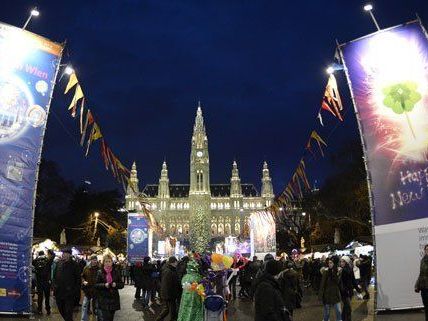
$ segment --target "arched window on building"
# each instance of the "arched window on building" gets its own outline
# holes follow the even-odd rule
[[[224,227],[223,223],[219,223],[218,226],[218,234],[219,236],[223,236],[224,234]]]
[[[181,224],[177,224],[177,229],[178,235],[184,234],[183,233],[183,228]]]
[[[175,224],[170,224],[170,231],[171,235],[175,235],[176,233],[176,228]]]
[[[184,234],[187,235],[189,234],[189,225],[188,224],[184,224],[183,228],[184,230]]]
[[[217,235],[217,226],[214,222],[212,225],[211,223],[211,233],[213,236]]]
[[[219,202],[221,203],[218,203],[218,208],[219,210],[223,209],[223,203]]]
[[[239,235],[240,233],[240,224],[238,221],[236,224],[235,222],[235,226],[234,230],[235,236]]]
[[[229,223],[225,223],[225,234],[226,236],[230,236],[231,234],[231,224]]]
[[[166,227],[165,223],[162,223],[160,224],[163,231],[165,232],[166,231]]]

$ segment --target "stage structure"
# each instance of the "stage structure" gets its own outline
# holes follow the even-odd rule
[[[31,307],[31,255],[36,188],[44,134],[52,95],[63,50],[63,46],[32,33],[0,22],[0,182],[0,313],[31,313]]]
[[[271,253],[275,258],[276,254],[276,227],[274,219],[270,212],[264,211],[259,211],[251,214],[250,219],[250,231],[251,253],[251,257],[255,255],[260,259],[263,259],[266,254]]]
[[[128,262],[134,263],[138,261],[142,262],[145,256],[152,256],[152,245],[153,235],[152,231],[149,226],[146,216],[144,214],[134,213],[129,213],[128,216],[127,241],[127,246]]]
[[[366,165],[374,231],[376,265],[377,269],[377,310],[416,308],[422,306],[420,295],[414,292],[414,285],[419,272],[419,263],[428,240],[428,45],[427,34],[419,20],[380,31],[339,46],[341,56],[351,91],[361,137]]]

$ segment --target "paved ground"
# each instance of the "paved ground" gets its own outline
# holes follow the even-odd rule
[[[150,309],[144,309],[139,302],[134,300],[133,295],[134,288],[130,286],[126,286],[121,292],[121,300],[122,310],[118,311],[115,321],[152,321],[159,311],[159,306],[156,304],[152,305]],[[295,317],[294,321],[320,321],[322,318],[322,308],[315,296],[308,293],[304,296],[303,304],[303,308],[295,311]],[[228,320],[239,321],[254,321],[253,307],[251,301],[238,300],[231,303],[229,310],[229,316]],[[353,304],[353,321],[373,321],[373,301],[366,302],[354,299]],[[53,303],[53,312],[51,316],[42,316],[36,315],[33,320],[44,321],[60,321],[61,319]],[[422,320],[422,315],[419,311],[418,313],[405,313],[405,321],[413,321]],[[378,316],[377,320],[404,320],[403,315],[387,315],[385,316]],[[0,321],[7,321],[28,320],[28,318],[18,317],[13,318],[0,316]],[[75,320],[80,320],[80,313],[76,312],[75,316]],[[93,317],[89,320],[95,320]],[[331,320],[335,320],[333,316]]]

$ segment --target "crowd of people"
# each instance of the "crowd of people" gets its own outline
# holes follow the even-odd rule
[[[139,301],[144,308],[150,308],[153,304],[160,305],[159,313],[155,316],[157,321],[162,321],[169,315],[171,320],[188,321],[204,321],[204,297],[208,292],[229,302],[236,300],[254,301],[255,321],[284,321],[291,320],[295,310],[301,307],[305,287],[317,294],[323,306],[323,321],[329,321],[332,309],[338,321],[351,321],[351,300],[355,293],[361,299],[369,299],[368,287],[371,279],[371,257],[367,256],[336,256],[320,259],[295,257],[290,258],[283,254],[278,259],[268,253],[261,262],[256,256],[250,260],[238,254],[234,258],[231,268],[220,271],[212,271],[210,264],[200,254],[192,253],[178,261],[174,256],[162,261],[145,257],[142,261],[131,264],[126,261],[115,263],[110,255],[105,255],[100,263],[94,254],[88,261],[74,258],[69,250],[64,250],[60,259],[51,250],[46,254],[41,251],[33,262],[35,277],[34,285],[37,295],[37,312],[42,314],[43,301],[47,315],[51,313],[50,294],[53,291],[59,312],[65,321],[72,321],[74,309],[80,305],[82,293],[81,321],[87,321],[91,313],[100,321],[112,321],[116,311],[120,309],[120,300],[119,291],[126,284],[135,286],[135,299]],[[193,284],[205,284],[206,293],[198,292]]]

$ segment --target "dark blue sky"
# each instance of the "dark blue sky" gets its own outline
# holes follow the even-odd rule
[[[142,184],[157,182],[162,161],[167,158],[171,183],[188,183],[190,139],[198,99],[202,102],[210,147],[211,179],[213,183],[229,182],[232,159],[238,160],[242,182],[254,182],[259,190],[262,160],[266,159],[270,166],[276,193],[287,183],[302,153],[310,131],[319,127],[315,119],[327,78],[324,69],[333,59],[336,39],[345,42],[376,30],[369,17],[362,10],[363,1],[322,1],[229,1],[139,1],[135,0],[99,1],[94,0],[54,1],[35,1],[5,0],[1,2],[0,21],[19,26],[23,24],[31,7],[38,5],[41,15],[30,23],[29,30],[59,42],[68,41],[63,61],[74,65],[90,106],[95,113],[110,147],[128,165],[136,159]],[[79,184],[89,179],[97,189],[117,186],[109,172],[105,171],[96,145],[87,160],[78,144],[78,123],[69,117],[66,110],[71,97],[65,99],[63,93],[65,80],[56,86],[42,156],[60,163],[63,175]],[[428,0],[384,0],[374,2],[376,16],[382,27],[392,26],[415,18],[416,11],[428,27]],[[328,137],[329,148],[334,151],[344,141],[357,135],[355,120],[344,77],[337,75],[346,111],[344,123],[335,128],[337,121],[325,113],[326,127],[318,130],[323,137]],[[324,159],[308,164],[311,181],[323,178],[330,170],[328,156]]]

